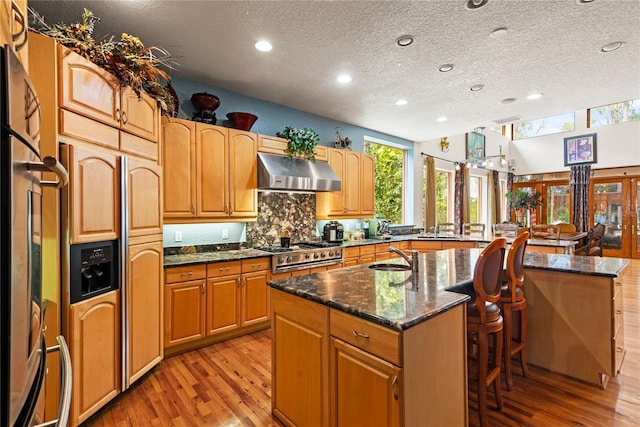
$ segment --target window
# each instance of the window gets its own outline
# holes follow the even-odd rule
[[[595,127],[626,122],[629,121],[640,120],[640,99],[628,101],[606,105],[589,109],[587,113],[588,122],[587,127]]]
[[[375,214],[382,218],[391,220],[397,224],[403,223],[403,199],[405,150],[395,148],[385,145],[378,144],[370,142],[365,142],[365,152],[371,155],[375,158]]]
[[[560,115],[534,120],[517,123],[513,124],[513,140],[535,137],[574,130],[575,126],[575,113],[566,113]]]
[[[506,197],[507,189],[507,180],[499,180],[500,188],[500,215],[501,221],[510,221],[510,214],[507,210],[507,201]]]
[[[453,179],[453,174],[447,171],[437,170],[436,173],[436,224],[438,223],[453,222],[453,187],[452,183]]]
[[[482,194],[482,178],[475,176],[470,176],[469,185],[469,222],[482,222],[482,210],[483,208],[481,200]]]

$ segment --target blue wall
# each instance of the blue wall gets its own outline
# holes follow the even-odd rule
[[[230,127],[230,123],[226,122],[226,113],[231,112],[247,112],[257,115],[258,119],[251,129],[252,132],[268,135],[274,135],[286,126],[291,126],[297,128],[313,128],[319,135],[321,140],[320,145],[332,146],[337,126],[341,128],[342,137],[349,137],[353,142],[352,147],[354,151],[363,152],[365,135],[371,139],[387,142],[412,149],[414,143],[408,140],[377,132],[372,130],[351,125],[286,107],[276,104],[249,97],[194,81],[175,77],[172,81],[172,85],[178,96],[180,104],[178,117],[190,119],[195,110],[190,100],[192,93],[205,92],[219,96],[221,103],[219,108],[215,111],[219,125]],[[411,149],[410,157],[413,153]]]

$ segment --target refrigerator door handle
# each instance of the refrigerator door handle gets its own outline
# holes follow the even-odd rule
[[[40,183],[43,187],[47,186],[49,187],[62,188],[68,184],[68,172],[60,162],[55,158],[51,156],[46,156],[42,163],[36,162],[31,162],[27,163],[27,169],[32,171],[49,172],[53,172],[58,177],[58,181],[41,181]]]
[[[72,369],[70,355],[64,336],[60,335],[56,337],[57,345],[46,348],[47,353],[58,351],[60,352],[61,360],[61,375],[62,379],[61,383],[60,402],[59,402],[57,418],[53,420],[34,426],[37,427],[46,427],[53,426],[66,427],[68,422],[72,390]]]

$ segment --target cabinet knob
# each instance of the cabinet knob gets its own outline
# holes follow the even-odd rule
[[[202,283],[201,284],[201,288],[202,294],[205,294],[206,291],[204,282]]]
[[[116,109],[115,115],[116,121],[120,122],[121,118],[120,110],[118,109]]]
[[[192,210],[191,208],[192,214],[194,214],[196,213],[195,205],[192,205]]]
[[[125,125],[128,121],[128,117],[126,113],[127,112],[122,112],[122,121]]]
[[[395,400],[397,400],[399,399],[399,395],[396,388],[398,381],[398,376],[394,376],[394,378],[391,386]]]

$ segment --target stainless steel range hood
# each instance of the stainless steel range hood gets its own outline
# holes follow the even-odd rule
[[[341,189],[341,183],[340,179],[330,165],[325,161],[313,161],[297,158],[293,158],[263,153],[258,153],[258,188],[263,189],[297,191],[336,191]]]

